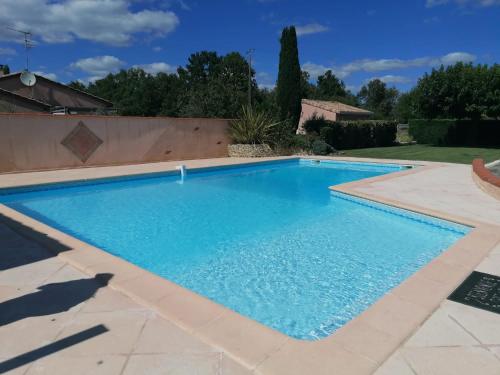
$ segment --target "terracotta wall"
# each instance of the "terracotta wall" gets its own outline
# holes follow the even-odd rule
[[[158,117],[154,118],[109,116],[67,116],[43,114],[0,114],[0,172],[52,169],[73,167],[124,164],[174,160],[212,158],[227,156],[227,145],[229,141],[227,134],[228,119],[187,119]],[[72,151],[62,143],[72,131],[74,137],[69,141]],[[82,159],[82,152],[87,154]],[[95,151],[88,153],[96,146]]]
[[[497,199],[500,200],[500,177],[495,176],[491,171],[486,168],[482,159],[474,159],[472,165],[472,174],[473,178],[476,183],[481,189]]]

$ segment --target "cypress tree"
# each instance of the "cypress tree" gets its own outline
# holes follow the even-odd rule
[[[294,25],[283,29],[280,41],[281,47],[280,53],[279,68],[277,84],[277,103],[281,120],[290,119],[295,129],[297,128],[301,111],[301,71],[299,62],[296,31]]]

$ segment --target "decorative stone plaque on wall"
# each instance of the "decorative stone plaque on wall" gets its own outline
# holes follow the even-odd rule
[[[493,275],[475,271],[473,271],[467,278],[448,298],[449,300],[485,310],[500,314],[500,277]]]
[[[65,146],[69,150],[77,157],[83,162],[85,163],[89,158],[97,149],[103,142],[95,133],[93,133],[81,120],[76,127],[62,140],[61,144]]]

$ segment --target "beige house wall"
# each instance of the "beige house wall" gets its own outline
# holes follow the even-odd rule
[[[303,124],[308,120],[315,115],[319,117],[323,117],[327,120],[334,121],[344,121],[367,120],[371,118],[371,114],[363,113],[338,113],[326,110],[303,102],[302,105],[302,109],[298,127],[297,134],[305,134],[305,130]]]
[[[187,118],[99,116],[67,116],[43,114],[5,114],[0,114],[0,172],[8,172],[90,166],[140,163],[160,161],[226,157],[229,140],[227,133],[228,120],[220,119],[195,119]],[[103,142],[84,163],[76,155],[61,144],[62,140],[81,122],[100,138]]]
[[[322,109],[302,102],[302,109],[298,127],[297,134],[305,134],[305,130],[302,125],[308,120],[315,115],[319,117],[323,116],[326,120],[335,121],[337,120],[337,114],[333,112]]]

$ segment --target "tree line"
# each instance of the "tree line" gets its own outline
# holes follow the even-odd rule
[[[296,30],[293,26],[284,29],[280,39],[281,46],[277,86],[271,90],[258,87],[253,69],[249,69],[248,62],[240,53],[234,51],[223,56],[211,51],[196,52],[189,57],[186,65],[178,68],[175,73],[149,74],[139,68],[133,68],[115,73],[85,85],[78,81],[71,82],[70,86],[110,100],[122,115],[155,116],[236,118],[248,100],[249,72],[252,106],[257,110],[264,110],[276,115],[281,120],[289,120],[297,125],[300,114],[300,100],[304,98],[320,100],[337,101],[374,111],[374,119],[396,119],[404,123],[411,118],[500,118],[500,64],[490,66],[459,63],[446,67],[442,66],[424,74],[409,92],[402,93],[378,79],[369,81],[355,94],[346,88],[345,83],[330,70],[317,77],[314,83],[308,73],[301,70],[298,54]]]

